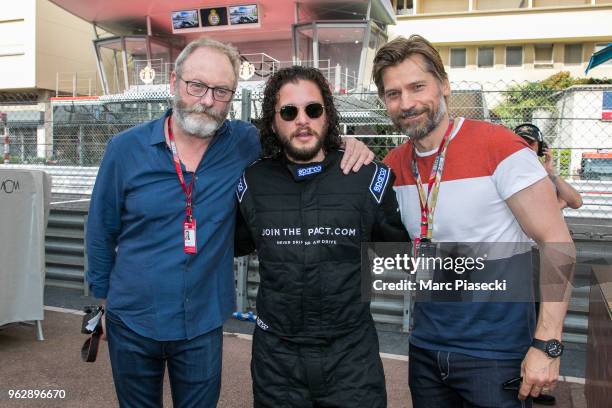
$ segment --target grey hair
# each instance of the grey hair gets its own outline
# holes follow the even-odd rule
[[[234,74],[234,85],[236,85],[238,80],[238,75],[240,67],[241,61],[239,52],[236,47],[230,44],[226,44],[210,38],[200,38],[189,43],[181,52],[175,62],[175,72],[178,76],[182,76],[183,64],[191,54],[200,48],[207,48],[215,50],[227,56],[233,68]]]

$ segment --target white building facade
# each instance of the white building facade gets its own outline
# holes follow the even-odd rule
[[[452,82],[517,82],[541,80],[560,71],[569,71],[573,77],[585,77],[584,71],[592,54],[612,42],[612,0],[393,0],[398,24],[389,27],[389,40],[401,35],[421,34],[438,48]],[[602,78],[612,78],[612,61],[589,72],[588,76]]]

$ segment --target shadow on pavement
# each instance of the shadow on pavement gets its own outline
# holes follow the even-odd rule
[[[33,327],[22,325],[11,325],[0,330],[0,407],[117,407],[106,342],[102,342],[96,363],[83,363],[80,358],[80,347],[87,337],[80,334],[81,316],[69,313],[45,311],[44,329],[45,341],[39,342],[35,340],[35,331]],[[248,335],[225,334],[224,338],[222,391],[218,407],[226,408],[252,407],[250,368],[251,342]],[[407,380],[407,362],[404,356],[390,358],[382,356],[386,376],[389,408],[411,408]],[[29,390],[65,390],[65,399],[8,399],[9,389]],[[561,383],[556,393],[558,401],[557,408],[572,407],[569,383]],[[172,407],[167,377],[164,386],[164,406]]]

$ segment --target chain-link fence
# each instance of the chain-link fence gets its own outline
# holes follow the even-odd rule
[[[456,83],[451,86],[453,91],[449,103],[450,115],[490,121],[512,128],[521,123],[528,122],[535,124],[542,130],[546,144],[552,149],[555,172],[571,183],[583,194],[584,206],[578,210],[566,210],[566,215],[602,218],[612,218],[612,85],[574,86],[561,90],[543,89],[531,83],[498,83],[494,84]],[[129,95],[82,98],[56,98],[44,103],[0,103],[0,133],[3,137],[5,164],[21,167],[43,167],[55,175],[54,190],[70,193],[73,184],[78,192],[87,194],[108,140],[114,135],[137,124],[159,117],[171,104],[167,85],[151,85]],[[354,135],[362,140],[382,159],[390,149],[404,142],[406,138],[393,127],[379,98],[373,93],[338,94],[335,99],[340,114],[342,133]],[[261,115],[262,83],[249,82],[250,92],[237,94],[230,111],[231,118],[256,118]]]

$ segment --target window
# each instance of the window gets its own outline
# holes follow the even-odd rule
[[[604,43],[600,44],[596,44],[594,50],[594,52],[600,51],[608,46],[608,44]],[[612,60],[608,60],[608,61],[602,64],[603,65],[612,65]]]
[[[8,129],[10,136],[10,146],[9,150],[11,155],[17,157],[20,163],[31,162],[37,158],[37,126],[28,126],[21,123],[20,127],[11,127]]]
[[[534,67],[539,68],[553,68],[553,57],[552,59],[553,52],[553,44],[535,44],[535,56]]]
[[[466,66],[466,49],[464,48],[451,48],[450,53],[450,67],[453,68],[465,68]]]
[[[506,49],[506,66],[511,67],[518,67],[522,66],[523,62],[523,46],[507,46]]]
[[[478,67],[480,68],[489,67],[493,67],[494,63],[494,47],[479,47],[478,50]]]
[[[413,4],[413,0],[395,0],[396,6],[396,14],[399,15],[412,15],[416,13],[414,13]]]
[[[564,64],[582,64],[582,44],[566,44],[564,48],[565,48],[564,55]]]

